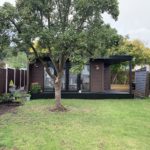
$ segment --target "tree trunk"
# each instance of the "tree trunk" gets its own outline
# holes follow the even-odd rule
[[[118,73],[116,73],[113,79],[112,83],[115,84],[116,84],[116,80],[118,75]]]
[[[60,108],[61,106],[61,81],[59,78],[56,82],[55,80],[55,96],[56,104],[56,108]]]
[[[61,79],[59,79],[58,76],[55,80],[55,84],[54,82],[55,88],[55,107],[50,110],[52,111],[67,111],[67,110],[61,103]]]

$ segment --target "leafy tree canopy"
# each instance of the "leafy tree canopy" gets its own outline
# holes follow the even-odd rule
[[[5,24],[6,29],[3,28],[5,32],[8,31],[7,34],[11,43],[15,48],[26,52],[27,55],[30,60],[39,59],[46,69],[47,73],[54,79],[56,93],[55,94],[57,103],[60,107],[60,96],[61,82],[61,78],[63,74],[63,70],[64,64],[68,59],[76,64],[77,68],[82,68],[82,64],[86,63],[89,58],[99,57],[105,54],[106,49],[118,44],[120,38],[117,34],[116,30],[110,28],[110,26],[105,24],[103,20],[102,14],[106,12],[112,16],[112,18],[116,20],[119,14],[118,5],[118,0],[16,0],[16,7],[6,2],[0,9],[0,16],[1,20],[0,24]],[[51,73],[48,67],[48,63],[41,58],[45,57],[45,56],[50,58],[56,71],[55,70],[56,75]],[[37,41],[37,44],[34,43]],[[32,52],[29,50],[32,49]]]
[[[56,66],[56,62],[62,62],[68,58],[73,61],[77,62],[86,61],[86,58],[92,57],[96,57],[105,54],[106,49],[113,45],[118,43],[119,37],[117,34],[116,30],[110,28],[110,26],[103,23],[102,13],[106,12],[112,15],[113,19],[117,19],[118,13],[118,4],[117,0],[102,0],[104,1],[96,0],[35,0],[17,0],[16,3],[16,7],[15,7],[8,3],[5,3],[3,7],[1,7],[0,12],[1,20],[1,24],[4,24],[2,29],[9,35],[9,40],[18,48],[25,51],[29,55],[29,48],[32,48],[34,52],[30,56],[31,59],[41,57],[45,54],[41,50],[45,49],[46,51],[46,55],[49,56]],[[38,50],[32,45],[36,39],[38,39],[39,45],[39,49]]]
[[[113,48],[109,50],[109,55],[129,55],[133,56],[133,62],[132,60],[133,66],[137,65],[141,65],[150,64],[150,48],[146,47],[142,41],[135,39],[137,40],[129,40],[128,38],[124,38],[120,43],[119,45],[115,47],[115,50],[113,46]]]
[[[17,55],[6,55],[8,56],[4,59],[4,63],[5,61],[7,65],[8,64],[9,67],[14,68],[18,68],[16,69],[23,68],[27,68],[28,61],[27,58],[26,54],[23,52],[18,52]]]
[[[141,65],[140,66],[149,64],[150,66],[150,48],[146,47],[143,42],[142,42],[139,40],[131,40],[128,38],[123,38],[120,42],[118,46],[112,48],[108,50],[109,55],[129,55],[133,56],[132,64],[133,68],[137,65]],[[120,79],[119,81],[120,83],[124,83],[129,82],[128,81],[127,79],[126,82],[125,82],[125,78],[128,76],[126,74],[122,75],[122,72],[127,72],[129,68],[128,69],[129,65],[128,62],[127,62],[111,66],[111,71],[114,76],[113,83],[117,82],[118,79]]]

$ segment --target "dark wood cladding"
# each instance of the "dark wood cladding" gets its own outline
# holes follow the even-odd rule
[[[27,71],[25,71],[25,79],[26,91],[27,89]]]
[[[104,69],[104,90],[110,90],[111,88],[111,73],[110,66],[105,66]]]
[[[21,87],[25,86],[24,85],[24,70],[21,70]]]
[[[30,64],[29,69],[29,77],[30,83],[29,81],[30,84],[30,86],[31,88],[31,84],[36,82],[40,84],[42,88],[42,92],[44,89],[44,69],[43,65],[39,62],[38,62],[34,64]]]
[[[17,69],[16,72],[16,80],[15,85],[16,83],[16,88],[19,88],[20,86],[20,70]]]
[[[0,94],[1,94],[5,92],[5,88],[6,88],[5,86],[6,82],[5,84],[6,80],[6,70],[5,69],[1,69],[0,67]]]
[[[113,64],[119,64],[120,62],[124,62],[129,61],[133,58],[129,56],[114,56],[116,57],[104,58],[94,59],[90,59],[88,64],[90,64],[90,90],[87,92],[100,93],[105,92],[111,90],[111,76],[110,65]],[[29,81],[29,87],[30,87],[32,83],[37,82],[41,85],[43,92],[44,90],[44,68],[42,64],[37,60],[37,62],[34,64],[30,64],[29,67],[29,78],[31,78],[27,81]],[[70,78],[69,70],[71,66],[70,62],[68,61],[66,61],[66,63],[64,67],[65,71],[66,82],[65,83],[65,87],[63,90],[63,91],[68,92],[70,92],[69,87],[69,76]],[[80,74],[78,74],[77,77],[77,88],[76,92],[80,91],[82,83]],[[51,63],[49,59],[44,59],[48,61],[49,61],[49,65],[52,67]],[[51,92],[46,89],[45,92]],[[131,73],[131,68],[130,70],[130,75]]]
[[[104,63],[91,61],[90,68],[91,71],[89,72],[91,73],[90,78],[91,88],[91,92],[103,92],[104,90]]]

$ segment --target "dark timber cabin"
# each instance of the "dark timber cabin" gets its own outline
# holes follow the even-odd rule
[[[103,58],[91,59],[88,64],[84,66],[84,68],[81,72],[80,74],[74,74],[70,72],[70,70],[71,64],[67,61],[64,67],[64,75],[62,79],[62,98],[71,98],[98,99],[105,99],[110,98],[108,99],[120,98],[118,99],[127,98],[133,98],[132,89],[132,64],[131,66],[132,57],[130,56],[114,56],[107,58]],[[42,92],[37,94],[33,94],[31,98],[54,98],[54,88],[52,79],[48,76],[44,68],[41,63],[37,60],[36,63],[32,64],[29,65],[29,71],[28,75],[29,79],[29,90],[30,88],[32,83],[36,83],[35,82],[40,84],[42,88]],[[115,91],[111,90],[111,73],[110,66],[114,64],[118,64],[123,62],[128,62],[129,64],[129,87],[128,91],[124,92]],[[46,60],[49,61],[49,68],[53,71],[54,71],[53,67],[49,59]]]

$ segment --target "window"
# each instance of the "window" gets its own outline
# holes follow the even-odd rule
[[[53,91],[54,89],[54,82],[52,78],[50,77],[46,71],[45,67],[44,69],[44,90],[47,91]],[[49,67],[50,70],[53,75],[54,73],[54,71],[53,67]]]
[[[72,73],[73,72],[69,72],[69,90],[72,91],[76,91],[77,89],[77,75]]]
[[[62,90],[65,90],[66,88],[66,76],[65,69],[63,74],[62,81]]]
[[[54,83],[53,79],[49,76],[45,69],[44,70],[44,87],[45,91],[53,91],[54,89]],[[66,77],[65,73],[65,69],[64,72],[62,79],[62,90],[65,90],[66,86],[65,83],[66,85],[66,79],[65,75]],[[54,74],[54,70],[53,67],[49,67],[50,70],[52,74]]]
[[[84,91],[89,91],[90,89],[90,66],[89,65],[85,65],[84,68],[81,73],[81,90]]]

